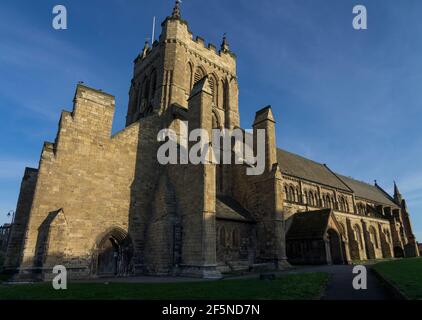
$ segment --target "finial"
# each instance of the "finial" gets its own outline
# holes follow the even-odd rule
[[[394,195],[396,196],[400,196],[401,198],[401,194],[397,185],[396,181],[394,181]]]
[[[181,17],[180,3],[183,1],[180,0],[176,0],[175,5],[173,9],[172,15],[171,17],[173,18],[180,19]]]
[[[149,46],[149,42],[147,37],[146,39],[143,50],[142,51],[141,57],[144,58],[148,53],[150,49]]]
[[[225,32],[223,35],[223,40],[221,46],[221,51],[224,52],[228,52],[229,50],[229,46],[227,40],[227,35]]]
[[[401,194],[397,185],[396,181],[394,181],[394,199],[396,202],[396,203],[400,205],[403,199],[402,195]]]

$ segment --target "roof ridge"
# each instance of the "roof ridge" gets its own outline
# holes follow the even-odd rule
[[[377,203],[381,203],[392,206],[398,205],[392,200],[390,195],[376,186],[336,172],[331,169],[327,164],[323,164],[294,153],[285,150],[281,148],[277,148],[277,156],[282,173],[294,177],[347,192],[351,192],[357,197],[362,198]],[[280,161],[285,161],[284,165]]]
[[[278,147],[277,146],[277,150],[288,153],[314,163],[322,166],[327,168],[331,173],[336,176],[336,178],[340,180],[340,182],[344,185],[349,189],[352,190],[341,178],[342,177],[348,178],[358,182],[366,184],[372,187],[374,187],[373,185],[369,183],[364,181],[358,180],[355,178],[351,177],[338,173],[337,173],[329,168],[327,164],[324,164],[297,154]]]
[[[335,174],[341,177],[353,180],[359,183],[361,183],[375,188],[377,186],[372,185],[371,183],[356,179],[356,178],[349,176],[348,176],[338,173]]]
[[[351,189],[355,191],[354,192],[355,196],[378,203],[383,204],[393,205],[397,206],[397,205],[392,199],[390,195],[384,190],[380,187],[376,185],[373,185],[369,183],[358,180],[354,178],[339,174],[342,179],[349,179],[351,184],[352,183],[357,184],[359,188],[370,188],[371,192],[375,192],[385,200],[371,198],[371,196],[367,194],[366,196],[360,194],[357,190],[353,189],[353,185],[351,187]],[[344,182],[347,184],[347,180]]]

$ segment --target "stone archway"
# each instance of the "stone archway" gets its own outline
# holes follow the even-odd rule
[[[329,229],[327,232],[329,247],[331,259],[331,263],[334,264],[343,264],[344,262],[343,252],[342,247],[342,242],[340,237],[338,233],[333,229]]]
[[[95,271],[96,275],[101,276],[125,276],[131,274],[133,270],[132,269],[133,245],[132,240],[128,233],[124,230],[116,227],[106,232],[99,237],[99,241],[97,243],[95,262],[96,266]]]

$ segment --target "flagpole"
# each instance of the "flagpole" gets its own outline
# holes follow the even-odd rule
[[[154,15],[153,20],[152,33],[151,48],[154,42],[155,34],[155,30],[156,18]]]

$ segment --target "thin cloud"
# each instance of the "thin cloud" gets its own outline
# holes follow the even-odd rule
[[[4,74],[8,74],[7,81],[0,88],[0,95],[2,99],[12,103],[19,110],[28,110],[27,115],[36,116],[44,119],[58,121],[57,111],[60,107],[52,104],[59,88],[66,87],[82,79],[92,82],[98,82],[102,80],[97,76],[93,66],[98,65],[97,60],[93,60],[92,55],[66,40],[60,35],[60,31],[55,32],[38,28],[24,20],[13,12],[4,12],[0,21],[0,36],[2,40],[0,44],[0,63]],[[50,74],[50,77],[32,79],[31,75],[41,74]],[[15,94],[24,90],[25,94]],[[52,80],[55,77],[57,81]]]

